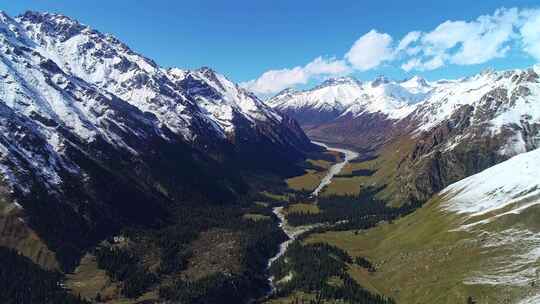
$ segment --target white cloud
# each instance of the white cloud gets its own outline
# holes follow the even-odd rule
[[[523,25],[520,30],[520,33],[522,38],[522,42],[524,46],[524,51],[533,57],[538,61],[540,61],[540,8],[535,10],[530,10],[523,13],[525,21]]]
[[[443,56],[437,56],[423,63],[422,68],[422,70],[433,70],[438,68],[444,66],[444,61]]]
[[[335,75],[344,74],[350,72],[350,69],[343,60],[337,60],[334,58],[330,59],[326,59],[319,57],[314,60],[305,66],[304,70],[311,76],[324,74],[331,75]]]
[[[413,58],[409,60],[401,65],[401,68],[406,71],[408,72],[414,69],[418,69],[418,67],[422,64],[419,58]]]
[[[442,56],[437,56],[425,61],[422,61],[418,58],[413,58],[408,60],[408,61],[401,65],[401,68],[407,72],[411,71],[412,70],[424,71],[429,70],[433,70],[441,67],[445,65],[445,64],[444,60]]]
[[[361,71],[369,70],[378,66],[385,61],[391,60],[394,56],[394,52],[391,45],[393,40],[391,36],[385,33],[380,33],[375,30],[371,30],[371,31],[363,35],[355,42],[345,57],[354,68]]]
[[[409,46],[413,43],[419,40],[419,37],[420,39],[422,33],[419,31],[412,31],[407,34],[401,39],[397,48],[396,51],[400,51],[408,49],[410,49]]]
[[[515,43],[516,29],[523,23],[519,9],[514,8],[510,9],[499,9],[492,15],[483,15],[472,21],[445,21],[430,32],[420,34],[419,43],[414,47],[415,53],[408,51],[408,55],[416,55],[417,57],[408,60],[402,67],[405,71],[416,70],[430,70],[439,68],[447,64],[468,65],[484,63],[496,58],[504,57]],[[417,36],[418,32],[410,32]]]
[[[350,69],[343,60],[338,60],[334,58],[328,59],[318,57],[303,67],[298,66],[290,69],[271,70],[262,74],[259,78],[242,83],[240,85],[260,95],[267,95],[276,93],[286,88],[301,84],[305,84],[311,79],[318,76],[331,75],[341,75],[349,73]]]
[[[502,8],[489,15],[483,15],[473,20],[468,21],[460,20],[448,20],[443,22],[430,31],[412,31],[408,33],[395,43],[393,37],[386,33],[381,33],[374,29],[359,37],[342,59],[326,59],[319,57],[303,67],[299,66],[289,69],[271,70],[264,73],[258,78],[241,84],[259,94],[269,95],[288,87],[306,83],[317,76],[330,76],[349,73],[353,71],[365,71],[379,67],[383,63],[391,63],[398,65],[407,72],[415,70],[420,71],[434,70],[451,64],[460,65],[470,65],[486,63],[493,59],[505,57],[511,50],[520,51],[540,61],[540,8],[532,9]]]
[[[481,16],[476,21],[468,23],[469,31],[464,33],[465,37],[461,41],[461,48],[449,58],[452,63],[464,65],[484,63],[495,58],[504,57],[510,48],[508,44],[512,39],[514,32],[514,27],[519,23],[519,17],[517,9],[506,9],[496,11],[494,15],[490,16]]]

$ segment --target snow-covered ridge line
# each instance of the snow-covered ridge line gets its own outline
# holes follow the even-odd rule
[[[331,79],[312,89],[303,91],[285,90],[267,101],[271,106],[285,112],[300,112],[308,110],[338,113],[339,118],[351,114],[353,119],[365,113],[380,113],[392,120],[405,120],[410,122],[411,126],[419,132],[431,130],[448,119],[462,106],[471,106],[475,108],[473,124],[489,124],[491,132],[498,133],[505,127],[519,125],[524,121],[531,123],[540,123],[540,67],[535,66],[525,70],[492,71],[488,70],[473,76],[460,79],[429,82],[417,76],[404,81],[395,81],[380,77],[372,81],[362,82],[350,78]]]
[[[418,77],[402,82],[390,81],[382,76],[370,82],[361,82],[351,77],[343,77],[335,79],[330,79],[310,90],[300,91],[286,90],[267,101],[272,107],[283,110],[309,108],[323,111],[334,110],[339,112],[343,115],[351,114],[356,117],[364,112],[374,113],[379,112],[386,114],[391,120],[405,117],[414,110],[413,105],[425,98],[428,93],[432,89],[426,81]]]
[[[505,213],[518,213],[526,208],[536,204],[540,204],[540,180],[539,176],[540,160],[540,148],[532,151],[515,156],[506,161],[502,162],[479,173],[466,178],[451,185],[441,191],[441,195],[446,201],[443,206],[444,209],[450,211],[471,216],[478,216],[504,208],[511,205],[516,204],[515,208]]]
[[[472,123],[489,123],[495,133],[500,131],[502,127],[514,124],[519,125],[522,120],[540,122],[540,91],[539,68],[536,66],[525,70],[486,71],[471,77],[450,81],[438,82],[425,100],[418,104],[418,109],[411,115],[417,122],[418,128],[423,131],[431,129],[451,116],[457,108],[466,105],[475,106],[475,119]],[[502,103],[500,104],[492,104],[493,101]]]
[[[284,120],[282,116],[251,93],[210,68],[201,68],[196,70],[168,69],[158,66],[154,61],[135,52],[113,36],[101,33],[68,17],[57,14],[28,12],[15,18],[0,12],[0,163],[0,170],[9,185],[17,185],[23,192],[29,189],[35,177],[52,190],[62,183],[62,172],[85,175],[66,152],[66,147],[76,148],[81,154],[95,148],[103,148],[112,153],[126,153],[136,158],[145,147],[140,143],[152,139],[173,143],[182,142],[197,149],[208,150],[208,145],[215,145],[214,149],[226,145],[236,145],[238,136],[266,141],[282,152],[294,150],[309,140],[292,121]]]
[[[494,222],[505,216],[523,214],[528,217],[527,211],[533,211],[529,208],[540,204],[540,178],[538,172],[540,165],[540,148],[532,151],[520,154],[476,174],[450,185],[440,192],[442,210],[463,215],[465,222],[452,231],[466,231],[477,240],[483,250],[495,254],[495,257],[486,256],[486,266],[472,273],[463,282],[468,285],[484,285],[529,287],[537,280],[539,271],[537,262],[540,257],[540,236],[534,227],[529,227],[527,222],[517,221],[506,221]],[[539,298],[538,294],[532,296],[530,292],[527,297],[518,303],[536,303]],[[495,225],[486,225],[491,223],[498,223]]]
[[[28,12],[15,19],[26,38],[34,44],[35,50],[56,63],[64,72],[71,74],[97,86],[121,98],[145,112],[153,113],[168,128],[188,139],[192,139],[198,135],[193,120],[201,121],[206,128],[225,138],[234,131],[233,117],[242,116],[255,124],[259,121],[267,122],[271,120],[280,121],[281,116],[267,106],[254,95],[246,91],[222,75],[208,68],[202,68],[198,70],[165,69],[158,66],[154,61],[135,52],[111,35],[103,34],[66,16],[48,13]]]

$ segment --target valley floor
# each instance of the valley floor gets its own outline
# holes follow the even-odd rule
[[[536,204],[527,208],[527,212],[511,212],[508,208],[486,215],[472,217],[450,211],[445,207],[449,198],[436,196],[413,213],[395,220],[385,221],[370,229],[324,229],[306,233],[297,240],[301,246],[317,246],[326,244],[344,251],[353,259],[360,258],[365,259],[373,265],[373,272],[354,263],[347,263],[346,271],[357,283],[369,292],[394,299],[398,303],[412,304],[421,303],[520,303],[535,303],[535,296],[540,293],[539,272],[540,263],[533,257],[540,247],[540,243],[535,235],[540,231],[540,227],[534,219],[538,217],[540,209]],[[370,183],[380,182],[381,178],[374,175],[381,160],[370,160],[349,163],[320,194],[321,198],[361,193]],[[320,216],[327,212],[316,199],[304,202],[293,202],[283,209],[285,220],[299,214],[305,214],[304,218]],[[268,303],[299,303],[317,300],[317,294],[300,289],[294,289],[283,296],[272,298]],[[494,221],[471,229],[469,224],[481,222],[490,216],[498,219],[503,215],[502,220]],[[289,272],[281,282],[285,285],[297,274]],[[328,299],[320,303],[336,303]],[[353,187],[358,190],[349,192]],[[365,203],[358,199],[359,204]]]

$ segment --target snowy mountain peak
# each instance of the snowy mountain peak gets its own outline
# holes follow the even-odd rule
[[[157,116],[160,121],[175,133],[189,139],[195,138],[199,132],[213,132],[224,138],[231,136],[235,129],[233,121],[241,117],[255,125],[259,122],[270,123],[279,123],[282,117],[264,104],[254,95],[240,88],[227,78],[207,66],[191,71],[174,68],[165,69],[160,67],[153,61],[135,52],[113,36],[104,34],[85,26],[70,18],[60,15],[45,13],[28,12],[17,19],[23,25],[27,35],[45,56],[54,62],[63,70],[99,87],[141,109]]]
[[[298,92],[296,89],[291,87],[292,88],[287,88],[282,90],[275,95],[275,97],[285,96],[294,94]]]
[[[295,116],[294,111],[315,110],[319,112],[332,113],[336,118],[350,113],[354,118],[365,113],[381,113],[392,119],[404,117],[414,110],[413,105],[423,99],[427,93],[429,86],[420,89],[410,83],[408,87],[379,75],[374,81],[363,83],[351,77],[345,77],[334,79],[330,79],[312,89],[299,92],[283,92],[270,99],[268,102],[271,106]],[[416,80],[421,84],[420,79]]]
[[[496,73],[496,71],[492,68],[488,68],[484,69],[478,74],[483,75],[492,75]]]
[[[419,76],[413,76],[413,77],[400,83],[400,87],[401,86],[409,90],[410,92],[415,93],[426,93],[430,91],[433,87],[423,78]]]
[[[417,123],[419,130],[428,130],[435,127],[440,123],[448,119],[460,108],[469,107],[473,109],[471,124],[476,125],[485,125],[494,134],[520,129],[529,130],[532,126],[540,123],[540,94],[539,75],[532,69],[525,70],[489,71],[455,81],[437,82],[429,95],[414,113],[414,119]],[[540,140],[532,137],[530,142],[524,141],[520,135],[515,138],[516,143],[501,153],[512,155],[526,150],[526,148],[540,144]],[[524,133],[531,135],[528,130]]]
[[[0,10],[0,22],[5,23],[9,20],[12,19],[7,13],[4,12],[6,11]]]
[[[217,72],[215,70],[208,66],[203,66],[195,70],[201,73],[208,74],[217,74]]]
[[[88,27],[69,17],[59,14],[45,12],[45,13],[32,11],[28,11],[17,18],[19,21],[27,23],[39,24],[42,31],[50,35],[57,35],[59,39],[66,40],[80,33],[85,30],[90,30]]]
[[[5,13],[1,15],[0,34],[0,60],[0,74],[6,79],[0,87],[0,99],[25,115],[39,117],[44,120],[62,120],[61,124],[74,131],[84,141],[92,141],[102,135],[116,142],[115,136],[99,126],[109,106],[106,102],[122,103],[123,109],[137,109],[157,122],[156,129],[166,128],[167,132],[156,131],[169,141],[171,132],[183,139],[192,142],[206,139],[212,141],[234,141],[239,122],[244,133],[252,133],[251,137],[264,136],[261,132],[274,129],[289,135],[294,135],[283,129],[281,116],[251,93],[243,89],[222,75],[207,67],[192,71],[175,68],[161,68],[153,61],[135,52],[113,36],[103,34],[63,15],[33,12],[29,11],[13,20]],[[273,141],[286,141],[274,137]],[[74,94],[74,102],[70,94]]]
[[[315,90],[319,88],[322,88],[330,86],[347,85],[360,85],[361,83],[356,79],[352,77],[340,77],[336,78],[329,78],[313,89]]]
[[[383,75],[379,75],[371,82],[372,87],[376,87],[382,84],[386,84],[391,82],[390,81],[387,77]]]
[[[415,75],[417,76],[414,76],[401,82],[401,85],[408,87],[426,87],[430,85],[428,83],[423,77]]]

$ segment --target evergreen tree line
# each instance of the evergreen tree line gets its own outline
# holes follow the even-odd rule
[[[207,304],[230,303],[243,303],[251,299],[259,297],[269,289],[266,268],[268,259],[279,251],[279,245],[288,238],[276,224],[277,220],[269,207],[252,204],[244,209],[230,209],[220,210],[218,218],[220,222],[215,227],[241,232],[241,271],[237,273],[221,273],[213,274],[195,281],[191,281],[187,278],[176,278],[172,284],[164,285],[159,288],[160,297],[171,301],[183,303],[203,303]],[[255,213],[269,216],[272,220],[260,220],[256,221],[245,219],[241,216],[246,213]]]
[[[354,170],[349,174],[339,174],[335,176],[338,177],[343,178],[346,177],[367,176],[372,176],[376,171],[377,170],[363,169],[357,169],[359,170]]]
[[[100,247],[95,251],[98,267],[107,271],[107,273],[113,280],[121,282],[121,293],[128,298],[134,298],[141,295],[151,286],[156,283],[158,278],[154,273],[150,272],[142,266],[139,257],[138,257],[123,249],[119,248]]]
[[[98,266],[107,271],[110,277],[121,283],[123,295],[129,298],[135,298],[152,289],[157,289],[162,299],[183,303],[242,303],[261,296],[268,290],[268,286],[266,265],[269,258],[278,252],[279,245],[288,238],[277,225],[277,219],[273,213],[271,207],[253,203],[253,197],[247,197],[229,205],[187,204],[175,207],[170,220],[171,224],[159,229],[150,230],[133,228],[124,230],[121,234],[129,239],[131,243],[148,243],[148,246],[139,246],[159,251],[159,269],[152,271],[145,268],[140,257],[141,252],[135,252],[128,246],[120,248],[112,246],[99,248],[96,252]],[[189,259],[194,256],[190,245],[201,233],[211,229],[222,229],[235,232],[240,236],[240,271],[236,273],[215,273],[194,281],[179,274],[187,268]],[[268,220],[253,221],[242,217],[247,213],[255,213],[268,216]],[[170,278],[174,278],[171,284]]]
[[[321,212],[317,213],[309,213],[301,212],[291,213],[286,216],[289,224],[295,226],[307,225],[319,223],[327,223],[331,226],[323,226],[315,229],[314,232],[349,230],[368,229],[373,227],[382,221],[392,221],[400,217],[412,212],[422,205],[415,201],[408,202],[397,208],[388,206],[383,202],[375,198],[375,194],[382,188],[367,188],[357,195],[333,195],[318,198],[318,206]]]
[[[0,303],[7,304],[30,304],[41,303],[64,304],[90,304],[76,296],[69,294],[62,286],[64,278],[61,273],[54,271],[48,271],[41,268],[30,260],[11,249],[0,247],[0,260],[3,264],[0,268]]]
[[[289,248],[286,254],[276,261],[271,267],[270,272],[278,281],[286,277],[291,278],[278,284],[278,288],[275,297],[282,297],[289,296],[296,291],[302,291],[309,294],[315,295],[316,299],[312,303],[321,303],[325,300],[338,300],[346,303],[365,304],[387,304],[394,303],[393,300],[382,296],[373,294],[360,286],[347,272],[348,268],[354,261],[345,251],[337,247],[324,243],[320,243],[303,245],[300,241],[295,241]]]

